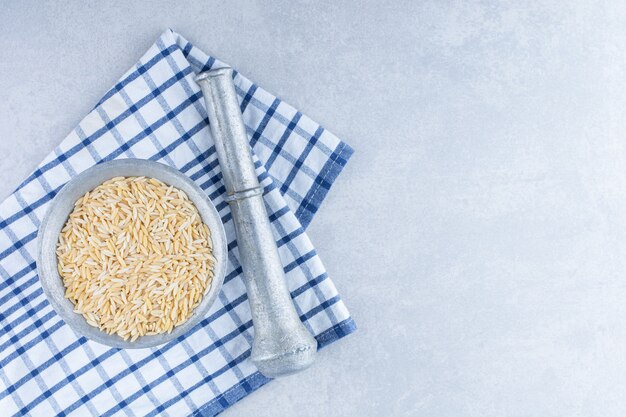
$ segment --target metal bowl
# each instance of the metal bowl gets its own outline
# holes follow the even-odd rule
[[[221,289],[226,270],[227,250],[224,228],[219,214],[204,192],[190,179],[179,171],[163,164],[145,160],[133,159],[126,159],[107,162],[95,166],[85,171],[66,184],[53,200],[40,227],[38,238],[39,249],[37,265],[38,274],[44,291],[53,308],[78,335],[109,346],[119,348],[144,348],[157,346],[166,343],[186,334],[205,317]],[[132,342],[124,340],[117,335],[110,335],[88,324],[83,316],[73,311],[74,307],[71,301],[64,296],[65,288],[57,269],[56,248],[60,233],[74,207],[75,201],[86,193],[107,180],[119,176],[143,176],[155,178],[184,191],[197,208],[203,221],[210,228],[214,256],[216,260],[211,284],[207,289],[202,300],[185,323],[174,328],[171,333],[143,336]]]

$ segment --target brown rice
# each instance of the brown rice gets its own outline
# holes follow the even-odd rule
[[[202,221],[197,209],[184,192],[153,178],[139,177],[117,177],[103,183],[76,201],[74,209],[61,232],[57,248],[58,269],[66,289],[65,295],[75,306],[75,312],[83,315],[89,324],[109,333],[133,341],[142,336],[168,332],[186,321],[200,302],[212,279],[215,260],[213,256],[209,229]]]

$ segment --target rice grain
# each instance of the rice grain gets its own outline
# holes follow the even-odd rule
[[[74,208],[60,234],[57,249],[58,269],[66,289],[65,295],[74,305],[74,311],[84,316],[89,324],[111,334],[116,334],[127,340],[135,341],[142,336],[170,332],[188,319],[211,283],[215,259],[212,254],[210,231],[202,221],[196,208],[184,192],[153,178],[139,177],[116,177],[101,184],[77,200]]]

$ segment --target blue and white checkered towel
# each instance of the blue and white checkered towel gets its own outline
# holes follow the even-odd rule
[[[201,93],[193,78],[197,73],[223,64],[194,47],[180,35],[168,30],[99,102],[80,124],[0,206],[0,411],[1,416],[110,415],[214,415],[267,382],[249,360],[253,331],[229,207],[224,201],[224,189]],[[221,214],[229,243],[229,265],[223,288],[209,315],[187,336],[159,348],[130,350],[113,349],[78,337],[51,308],[38,281],[35,261],[37,229],[52,198],[71,177],[102,161],[122,158],[141,158],[159,161],[181,170],[207,192]],[[307,327],[315,336],[322,347],[352,332],[356,328],[304,230],[352,153],[352,148],[305,116],[237,73],[234,79],[257,164],[258,173],[266,192],[264,196],[295,305]]]

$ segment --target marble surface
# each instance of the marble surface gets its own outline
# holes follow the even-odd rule
[[[232,407],[223,415],[286,416],[622,416],[626,405],[626,151],[626,3],[619,1],[421,1],[361,2],[308,1],[174,2],[169,1],[45,2],[1,2],[0,73],[0,198],[6,197],[166,27],[172,27],[344,138],[357,152],[310,228],[310,235],[360,329],[356,333],[322,351],[315,366],[306,372],[273,382]]]

